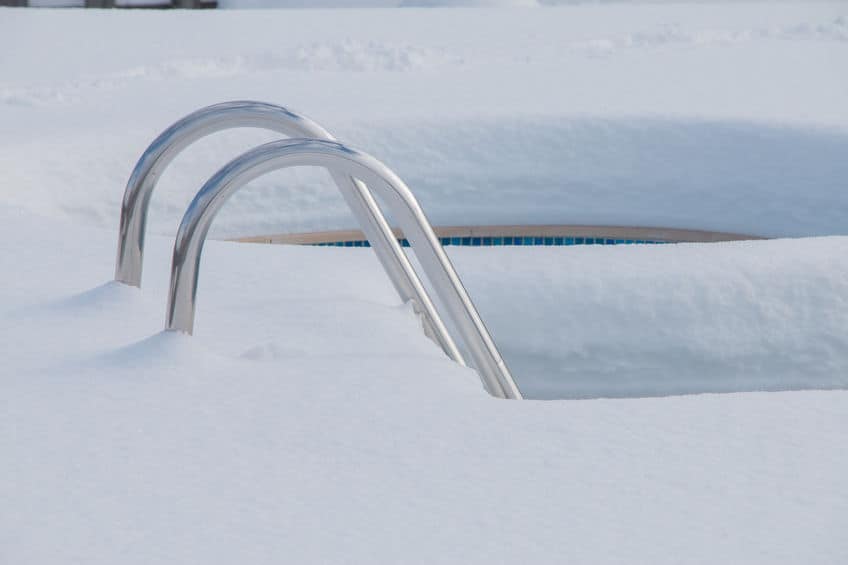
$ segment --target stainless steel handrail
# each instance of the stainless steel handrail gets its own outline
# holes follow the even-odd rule
[[[177,155],[190,145],[201,138],[222,130],[241,127],[253,127],[271,130],[287,136],[334,140],[333,136],[314,121],[280,106],[254,101],[232,101],[205,107],[184,117],[169,127],[154,140],[142,155],[132,172],[126,187],[122,204],[115,275],[115,281],[139,287],[141,282],[146,221],[151,195],[164,171]],[[369,190],[360,182],[331,170],[332,177],[361,226],[403,302],[412,301],[415,311],[422,315],[425,332],[433,338],[453,361],[466,364],[409,260],[401,248]]]
[[[207,233],[216,214],[231,195],[251,180],[272,171],[295,166],[321,166],[360,180],[377,193],[391,209],[409,241],[420,263],[461,337],[487,390],[496,397],[521,399],[521,394],[486,328],[419,204],[408,187],[385,165],[368,155],[333,141],[309,139],[290,139],[271,142],[252,149],[233,160],[213,175],[199,191],[189,206],[181,222],[175,241],[165,329],[192,333],[193,329],[200,258]]]

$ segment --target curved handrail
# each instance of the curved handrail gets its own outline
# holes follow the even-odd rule
[[[166,329],[192,333],[193,329],[199,266],[203,245],[214,217],[230,196],[251,180],[271,171],[296,166],[320,166],[357,178],[377,193],[392,210],[413,248],[420,263],[460,334],[488,391],[495,396],[503,398],[521,398],[521,394],[472,302],[422,210],[408,187],[386,166],[372,157],[336,142],[310,139],[289,139],[271,142],[252,149],[233,160],[213,175],[199,191],[189,206],[181,222],[174,246],[171,279],[167,310]]]
[[[158,136],[144,152],[134,168],[126,186],[122,204],[115,274],[115,280],[133,286],[140,287],[142,272],[146,221],[151,195],[164,171],[177,155],[197,140],[222,130],[241,127],[253,127],[271,130],[287,136],[334,140],[333,136],[318,124],[307,118],[280,106],[254,101],[231,101],[208,106],[192,113],[177,121]],[[462,357],[413,267],[399,245],[383,215],[368,189],[355,179],[330,171],[333,179],[367,236],[400,297],[404,302],[412,301],[415,311],[422,314],[425,331],[435,339],[452,360],[465,364]]]

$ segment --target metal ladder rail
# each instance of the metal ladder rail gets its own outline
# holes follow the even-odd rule
[[[334,140],[333,136],[318,124],[281,106],[253,101],[231,101],[208,106],[192,113],[177,121],[158,136],[144,152],[134,168],[126,187],[122,204],[115,274],[115,280],[133,286],[140,287],[142,274],[146,221],[151,195],[164,171],[177,155],[197,140],[222,130],[243,127],[253,127],[271,130],[287,136]],[[333,179],[361,226],[400,297],[404,302],[412,301],[415,311],[422,315],[425,332],[438,343],[451,359],[464,365],[463,358],[408,258],[402,250],[369,190],[360,182],[330,170]]]
[[[190,333],[193,329],[200,258],[207,233],[215,216],[228,198],[251,180],[271,171],[297,166],[322,166],[361,180],[379,195],[393,211],[427,275],[466,345],[486,389],[496,397],[518,399],[523,398],[507,367],[425,215],[408,187],[386,166],[372,157],[336,142],[311,139],[290,139],[271,142],[252,149],[233,160],[213,175],[199,191],[189,206],[182,220],[175,241],[165,329]]]

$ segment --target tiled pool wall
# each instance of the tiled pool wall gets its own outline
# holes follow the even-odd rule
[[[472,237],[444,237],[438,238],[443,246],[561,246],[586,245],[622,245],[645,244],[659,244],[670,243],[666,241],[650,240],[618,239],[593,237],[564,237],[530,236],[484,237]],[[316,246],[349,247],[370,247],[370,243],[366,240],[351,240],[345,241],[326,242],[310,244]],[[403,238],[398,240],[402,247],[411,247],[407,239]]]

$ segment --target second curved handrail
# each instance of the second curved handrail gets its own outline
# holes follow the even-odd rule
[[[242,127],[252,127],[270,130],[289,136],[333,140],[333,136],[317,123],[284,107],[256,101],[232,101],[212,105],[196,111],[177,121],[158,136],[143,153],[133,170],[126,187],[122,203],[115,274],[115,280],[133,286],[140,287],[142,275],[146,221],[151,196],[165,169],[182,151],[199,139],[223,130]],[[425,331],[436,340],[450,358],[462,364],[464,360],[410,262],[400,247],[383,215],[367,188],[355,179],[331,171],[332,176],[348,205],[359,222],[400,297],[404,302],[411,301],[416,312],[422,315]]]
[[[360,180],[377,192],[390,207],[411,243],[418,259],[461,336],[488,391],[496,397],[521,399],[521,394],[484,324],[418,203],[405,183],[386,166],[370,156],[335,142],[310,139],[289,139],[264,144],[241,155],[226,165],[211,177],[194,198],[181,221],[174,247],[170,288],[167,308],[166,329],[192,333],[193,329],[200,258],[207,233],[215,216],[229,197],[251,180],[271,171],[296,166],[321,166]]]

